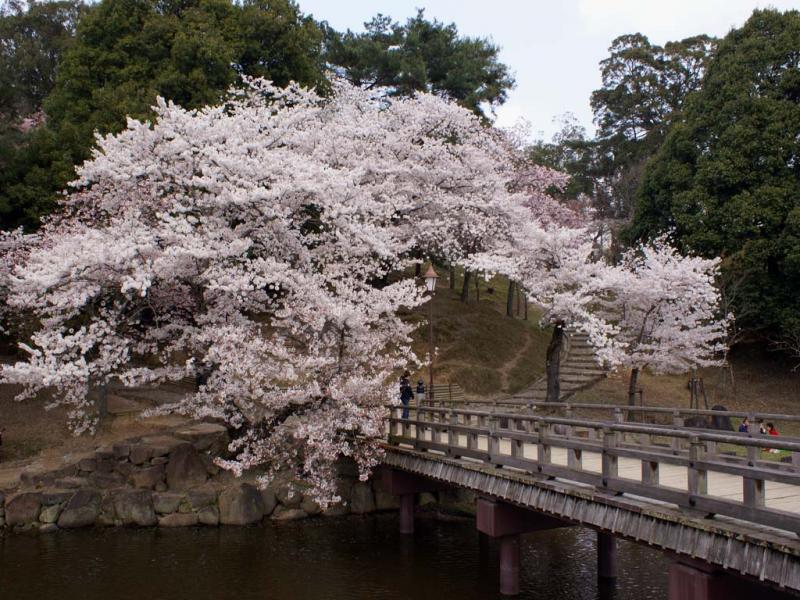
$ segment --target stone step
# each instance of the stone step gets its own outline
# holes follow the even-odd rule
[[[572,357],[561,363],[561,367],[568,366],[582,367],[593,368],[602,368],[598,362],[592,357]]]
[[[566,361],[560,365],[560,372],[565,373],[585,373],[594,376],[602,376],[606,371],[602,366],[595,362],[590,365],[570,361]]]
[[[568,355],[573,356],[593,356],[597,353],[593,347],[582,347],[576,348],[572,347],[568,352]]]

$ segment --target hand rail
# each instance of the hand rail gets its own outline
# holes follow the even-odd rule
[[[647,413],[667,415],[715,416],[741,418],[748,417],[751,422],[758,420],[769,421],[796,421],[800,423],[800,415],[795,415],[776,413],[765,413],[749,411],[723,411],[707,409],[694,409],[675,407],[655,407],[592,403],[554,402],[541,402],[520,398],[525,401],[499,400],[469,400],[459,401],[458,405],[503,406],[532,409],[539,409],[574,410],[574,409],[634,413]]]
[[[410,445],[417,450],[441,452],[452,457],[469,457],[497,467],[513,467],[535,476],[555,477],[587,484],[618,493],[631,493],[691,509],[737,518],[800,533],[800,514],[766,506],[766,481],[797,486],[800,499],[800,470],[795,462],[791,465],[760,460],[759,449],[770,448],[791,451],[794,457],[800,456],[800,439],[743,433],[720,433],[685,428],[541,415],[420,406],[415,408],[413,418],[401,419],[398,407],[391,405],[392,413],[388,418],[388,446]],[[742,501],[732,500],[708,492],[708,473],[717,473],[741,479]],[[659,484],[659,468],[662,464],[686,468],[687,482],[686,490]],[[619,476],[620,458],[640,460],[642,477],[635,479]],[[731,456],[717,452],[717,444],[728,444],[743,448],[747,456]],[[590,454],[600,455],[601,471],[584,469],[583,460]],[[567,451],[567,463],[553,463],[552,451],[559,448]],[[536,459],[525,457],[525,445],[536,446]],[[510,452],[501,452],[501,441],[510,444]],[[667,440],[669,444],[656,444],[654,438]],[[640,439],[630,440],[631,436],[645,436],[645,443]]]

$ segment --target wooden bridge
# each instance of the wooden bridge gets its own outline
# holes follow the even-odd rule
[[[401,498],[400,528],[405,533],[413,532],[414,494],[453,485],[477,493],[477,529],[500,540],[500,581],[502,594],[518,594],[519,534],[577,524],[598,530],[598,576],[616,577],[616,537],[644,543],[667,552],[675,559],[669,573],[670,599],[691,600],[750,598],[746,579],[764,586],[760,599],[782,592],[800,595],[800,439],[689,427],[685,424],[703,425],[700,421],[749,416],[752,424],[758,419],[775,422],[779,428],[800,423],[799,416],[582,404],[474,405],[463,403],[457,407],[417,406],[406,420],[394,405],[388,420],[384,478],[390,491]]]

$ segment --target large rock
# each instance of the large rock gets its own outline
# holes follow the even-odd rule
[[[162,481],[164,477],[164,467],[160,465],[156,466],[153,466],[132,472],[129,478],[129,482],[133,487],[145,489],[153,489],[156,485],[158,483]]]
[[[317,515],[321,512],[321,508],[319,504],[312,498],[308,496],[305,496],[300,506],[301,509],[310,516]]]
[[[429,492],[421,492],[418,497],[418,506],[425,506],[435,504],[437,503],[437,499],[435,495]]]
[[[41,511],[39,515],[39,522],[47,524],[56,523],[60,514],[62,509],[60,505],[56,504],[55,505],[45,506]]]
[[[152,448],[146,444],[142,443],[138,443],[131,446],[128,457],[130,462],[136,465],[141,465],[148,461],[152,458]]]
[[[94,524],[100,512],[101,496],[96,490],[78,490],[66,504],[57,521],[59,527],[64,528],[75,528],[88,526]]]
[[[5,515],[6,523],[10,526],[29,524],[37,522],[39,517],[41,506],[41,494],[37,492],[25,492],[14,495],[8,498],[5,505]]]
[[[226,489],[221,492],[219,500],[220,523],[227,525],[248,525],[259,521],[264,517],[265,508],[261,494],[253,485],[243,483]]]
[[[130,456],[131,447],[129,443],[122,442],[113,444],[112,448],[114,457],[118,460],[126,459]]]
[[[100,511],[95,524],[99,526],[106,527],[115,526],[121,524],[116,517],[114,505],[114,497],[110,493],[102,497],[100,504]]]
[[[54,481],[55,486],[59,488],[72,489],[78,489],[86,487],[88,485],[88,481],[86,478],[71,476],[58,479]]]
[[[125,525],[152,526],[157,523],[157,519],[153,505],[151,492],[143,490],[141,491],[117,491],[114,496],[114,508],[117,518]]]
[[[156,457],[165,456],[172,453],[179,448],[188,445],[186,441],[172,436],[160,435],[142,438],[141,443],[151,448],[151,458]]]
[[[399,497],[391,494],[380,488],[375,488],[375,500],[376,510],[383,511],[399,509],[400,502]]]
[[[210,506],[215,506],[217,502],[218,492],[216,489],[205,487],[201,487],[189,491],[186,495],[189,508],[195,511]]]
[[[80,471],[88,472],[92,472],[97,470],[97,464],[98,462],[96,458],[83,458],[78,463],[78,467]]]
[[[183,445],[178,446],[170,455],[170,459],[166,469],[166,480],[167,484],[170,489],[184,489],[205,483],[207,475],[206,467],[194,448],[183,441]]]
[[[270,486],[274,491],[278,501],[282,505],[288,508],[299,508],[303,500],[303,496],[302,492],[294,482],[282,480],[284,481],[277,481],[270,485]]]
[[[58,504],[62,504],[70,500],[75,493],[74,490],[52,489],[49,489],[41,491],[41,502],[43,506],[48,506]]]
[[[197,514],[199,523],[204,525],[211,526],[217,526],[219,523],[219,512],[216,506],[209,506],[200,510]]]
[[[228,444],[228,438],[227,429],[222,425],[211,423],[198,423],[175,432],[175,436],[189,442],[199,451],[203,451],[210,450],[215,453],[223,449]]]
[[[88,478],[93,487],[104,489],[110,489],[124,485],[125,481],[124,477],[119,473],[114,472],[108,473],[97,471],[90,474],[89,478]]]
[[[330,505],[322,511],[322,515],[326,517],[333,517],[344,516],[350,514],[350,507],[346,504],[342,502]]]
[[[198,525],[198,515],[194,513],[175,513],[163,516],[158,519],[158,525],[161,527],[184,527]]]
[[[176,513],[181,503],[184,498],[184,494],[180,493],[160,492],[153,494],[153,501],[154,509],[157,513],[164,514]]]
[[[359,514],[365,514],[375,511],[375,504],[371,485],[367,482],[358,482],[353,485],[350,506],[352,513]]]
[[[304,510],[297,508],[289,508],[279,505],[272,514],[271,519],[279,521],[290,521],[303,519],[309,516]]]
[[[272,514],[278,504],[278,501],[275,493],[273,489],[269,487],[261,490],[262,499],[264,504],[265,513],[264,511],[265,516],[268,516]]]

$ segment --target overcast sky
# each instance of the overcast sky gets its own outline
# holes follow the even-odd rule
[[[319,20],[325,20],[338,30],[363,30],[363,23],[379,12],[401,21],[415,14],[417,8],[425,8],[427,16],[447,23],[455,22],[460,33],[472,36],[488,37],[501,48],[500,58],[514,72],[517,84],[506,103],[498,111],[498,125],[511,125],[520,118],[528,119],[534,132],[541,132],[548,140],[557,128],[552,119],[566,112],[573,112],[590,133],[594,132],[589,101],[590,93],[600,85],[598,62],[606,57],[610,42],[620,34],[640,32],[648,36],[651,42],[659,44],[701,33],[723,37],[731,28],[741,26],[756,7],[773,7],[783,10],[800,7],[800,0],[530,0],[298,0],[301,9]]]

